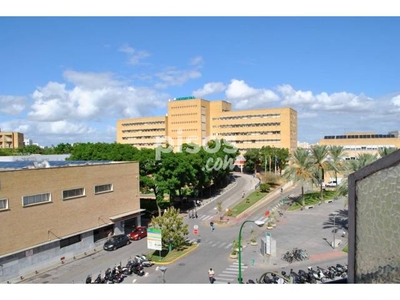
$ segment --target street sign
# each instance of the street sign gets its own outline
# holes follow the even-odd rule
[[[199,229],[198,228],[198,225],[194,225],[193,228],[195,230]]]
[[[147,248],[149,249],[158,250],[162,250],[162,234],[161,229],[152,228],[148,228],[147,231]]]
[[[198,230],[196,228],[195,230],[194,228],[193,233],[197,235],[198,234]]]

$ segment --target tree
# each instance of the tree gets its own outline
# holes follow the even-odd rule
[[[329,155],[331,159],[328,163],[329,165],[329,169],[333,171],[335,175],[335,179],[337,183],[338,181],[337,173],[343,173],[344,169],[344,161],[345,163],[344,157],[346,154],[344,151],[344,147],[342,146],[330,146],[329,149]]]
[[[317,172],[316,171],[318,181],[313,181],[318,183],[320,187],[320,197],[321,203],[323,200],[323,184],[324,180],[325,170],[329,169],[329,164],[327,160],[327,157],[329,153],[329,147],[325,145],[316,145],[312,147],[311,148],[311,158],[313,162],[313,164]]]
[[[245,159],[246,159],[244,167],[245,167],[245,169],[253,173],[256,173],[257,171],[257,167],[260,163],[260,149],[249,149],[244,155]]]
[[[380,157],[383,157],[388,155],[397,150],[397,148],[393,147],[382,147],[384,148],[379,148],[378,153]]]
[[[142,189],[147,189],[153,191],[156,199],[156,203],[158,211],[158,215],[161,216],[161,207],[164,200],[164,193],[167,189],[167,185],[163,177],[158,174],[162,166],[162,160],[156,160],[155,149],[142,149],[135,157],[134,155],[134,159],[139,162],[140,181],[140,185]]]
[[[270,190],[270,185],[266,183],[262,183],[261,185],[260,183],[260,191],[263,192],[269,192]]]
[[[222,211],[222,201],[218,201],[217,204],[217,211],[222,221],[222,217],[224,216],[221,215]]]
[[[296,148],[290,159],[290,163],[285,170],[284,177],[287,179],[291,179],[295,182],[301,182],[301,192],[302,206],[305,207],[304,190],[304,184],[305,182],[314,180],[315,178],[312,171],[313,166],[313,162],[307,150],[302,148]]]
[[[188,228],[188,224],[184,224],[183,217],[179,217],[180,210],[173,207],[169,207],[162,216],[153,217],[151,221],[154,228],[161,229],[162,239],[162,248],[168,248],[169,244],[171,244],[173,248],[180,248],[186,244],[186,237],[189,233]]]
[[[376,154],[362,153],[357,156],[355,160],[352,160],[346,161],[344,171],[345,177],[342,181],[337,190],[336,193],[337,196],[347,196],[348,194],[348,177],[350,174],[355,172],[359,170],[372,163],[378,159],[378,157]],[[348,205],[346,201],[345,206]]]
[[[54,147],[53,148],[53,152],[56,154],[71,154],[73,150],[73,146],[72,145],[68,143],[64,144],[65,143],[61,143]]]

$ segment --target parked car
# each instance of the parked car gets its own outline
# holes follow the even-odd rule
[[[338,178],[337,180],[339,181],[334,180],[330,180],[326,185],[328,187],[335,187],[339,185],[341,183],[342,179],[343,178]]]
[[[109,250],[111,251],[121,247],[125,245],[127,245],[131,243],[130,240],[127,235],[123,234],[119,234],[117,235],[111,236],[105,243],[103,247],[104,250]]]
[[[145,226],[140,226],[136,228],[128,235],[128,236],[130,240],[139,240],[145,237],[147,237],[147,227]]]

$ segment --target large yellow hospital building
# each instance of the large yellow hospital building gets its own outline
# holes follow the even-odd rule
[[[297,112],[290,108],[275,108],[232,111],[230,102],[224,101],[212,101],[191,97],[183,97],[168,101],[168,112],[166,116],[158,117],[134,118],[117,120],[117,142],[131,145],[138,148],[155,148],[159,145],[173,145],[174,151],[178,151],[183,143],[193,143],[202,145],[209,140],[218,139],[223,139],[233,144],[243,153],[250,149],[259,148],[266,146],[271,146],[279,148],[286,148],[292,151],[297,147]]]

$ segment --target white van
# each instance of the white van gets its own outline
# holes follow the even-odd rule
[[[341,183],[342,179],[343,178],[338,178],[336,182],[336,180],[330,180],[327,184],[326,182],[326,187],[335,187]]]

